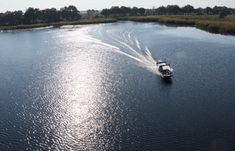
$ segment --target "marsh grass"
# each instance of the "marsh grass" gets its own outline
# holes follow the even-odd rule
[[[156,22],[168,25],[185,26],[194,26],[200,29],[208,31],[214,33],[226,34],[235,35],[235,16],[228,16],[223,19],[220,19],[219,16],[215,15],[169,15],[160,15],[158,16],[144,16],[128,17],[127,20],[143,22]]]
[[[38,28],[45,27],[49,26],[58,27],[65,25],[77,25],[90,24],[107,23],[111,23],[115,22],[119,20],[127,20],[141,22],[157,22],[161,24],[164,24],[174,26],[190,26],[194,27],[210,32],[215,33],[226,34],[235,35],[235,16],[228,16],[223,19],[220,19],[218,15],[160,15],[158,16],[133,16],[129,17],[111,18],[102,18],[84,19],[77,21],[49,23],[41,24],[24,25],[10,26],[0,26],[0,30],[14,30],[25,29]]]
[[[67,22],[69,21],[64,22],[48,23],[39,24],[25,25],[8,26],[0,26],[0,30],[4,31],[11,30],[29,29],[37,28],[48,27],[48,26],[59,27],[65,25],[77,25],[90,24],[107,23],[112,23],[117,21],[116,19],[112,18],[99,18],[95,19],[84,19],[77,21],[73,21]]]

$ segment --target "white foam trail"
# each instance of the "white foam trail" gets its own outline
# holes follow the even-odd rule
[[[129,32],[127,36],[128,36],[128,40],[133,46],[133,41],[131,40],[131,36],[132,32]]]
[[[85,29],[84,29],[80,32],[82,32],[87,36],[83,36],[84,40],[86,39],[87,40],[91,42],[92,42],[108,47],[113,48],[110,50],[116,50],[114,51],[124,55],[137,61],[141,63],[142,63],[144,62],[140,59],[127,53],[121,51],[120,48],[117,47],[103,42],[101,40],[94,38],[90,36],[88,36],[89,29],[87,28]],[[106,31],[109,32],[111,31]]]
[[[133,52],[138,56],[141,57],[139,53],[129,45],[124,42],[121,41],[115,38],[111,38],[114,40],[127,48]]]
[[[104,43],[100,41],[95,41],[95,43],[105,46],[112,48],[116,51],[114,52],[117,52],[131,58],[141,63],[144,63],[142,60],[127,53],[121,51],[118,47],[105,43]]]
[[[147,53],[147,56],[148,54],[151,58],[152,56],[152,55],[148,47],[145,47],[145,49]]]
[[[88,28],[83,30],[86,34],[86,39],[97,44],[110,48],[109,50],[113,51],[120,54],[124,55],[138,62],[140,66],[147,69],[151,72],[159,75],[159,73],[157,70],[156,63],[148,47],[145,47],[144,52],[146,54],[141,53],[141,45],[137,38],[132,38],[131,34],[133,33],[129,32],[117,32],[121,35],[118,37],[115,35],[113,35],[111,30],[107,30],[104,32],[108,35],[105,37],[107,37],[112,40],[116,43],[118,43],[124,47],[121,48],[104,42],[91,36],[88,34],[89,30]],[[123,49],[123,48],[131,51],[129,53],[122,51]],[[99,33],[104,34],[103,32],[99,31]],[[135,42],[134,43],[132,39],[134,39]],[[134,48],[134,47],[138,49],[137,50],[135,49]],[[129,42],[130,42],[130,44],[126,43]]]
[[[128,33],[128,38],[131,39],[131,32]]]
[[[149,59],[153,62],[155,62],[155,60],[152,55],[148,47],[145,48],[146,52],[146,53]]]
[[[117,52],[133,59],[141,63],[143,63],[143,61],[142,60],[127,53],[121,51],[120,48],[117,47],[103,42],[99,40],[92,37],[86,37],[86,39],[97,44],[112,48],[111,50],[115,50],[115,52]]]
[[[133,48],[129,45],[124,42],[121,41],[117,39],[112,38],[116,41],[125,46],[127,47],[125,48],[127,48],[133,52],[138,56],[133,58],[137,58],[138,57],[142,64],[141,65],[141,66],[146,68],[150,71],[155,74],[158,74],[159,76],[159,72],[157,72],[157,68],[155,62],[156,64],[155,60],[152,57],[152,56],[150,52],[148,48],[146,54],[148,54],[147,57],[142,54],[138,52]]]
[[[141,50],[140,44],[138,40],[135,38],[135,41],[138,49]]]
[[[117,36],[112,35],[112,37],[109,37],[131,51],[132,52],[134,52],[134,54],[131,56],[135,55],[135,59],[136,58],[140,58],[138,59],[141,60],[142,63],[141,66],[144,67],[148,68],[151,72],[156,73],[156,66],[155,62],[156,63],[152,56],[152,55],[149,49],[146,46],[145,54],[147,55],[143,55],[141,52],[140,54],[141,48],[140,44],[138,40],[138,39],[135,38],[137,48],[139,51],[139,52],[136,50],[130,45],[122,41],[117,38],[113,38],[115,37]],[[129,37],[130,35],[131,34],[126,35]],[[131,38],[130,36],[130,39],[132,42]],[[128,55],[130,55],[129,53]]]

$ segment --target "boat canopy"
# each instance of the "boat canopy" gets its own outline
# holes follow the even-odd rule
[[[174,70],[172,68],[166,65],[167,66],[163,66],[162,69],[164,70],[168,70],[172,72]]]
[[[164,62],[161,62],[156,65],[161,66],[166,66],[168,64]]]

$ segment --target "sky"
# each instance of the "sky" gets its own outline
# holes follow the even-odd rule
[[[235,0],[0,0],[0,12],[4,12],[8,10],[12,11],[15,10],[21,10],[25,11],[28,7],[33,7],[42,9],[47,8],[60,8],[65,6],[72,5],[76,6],[79,10],[96,9],[100,10],[104,8],[109,8],[112,6],[128,6],[132,7],[134,6],[147,8],[158,7],[163,5],[165,6],[171,4],[176,4],[180,6],[183,6],[187,4],[193,5],[195,7],[208,7],[206,6],[214,7],[215,5],[220,6],[225,6],[235,8]]]

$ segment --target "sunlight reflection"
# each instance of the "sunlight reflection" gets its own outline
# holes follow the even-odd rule
[[[99,47],[94,45],[89,45],[86,42],[86,35],[82,35],[82,31],[81,33],[80,30],[62,36],[68,38],[61,41],[66,47],[67,51],[64,51],[64,53],[60,54],[61,60],[56,69],[55,75],[58,81],[61,86],[61,90],[57,90],[56,95],[62,96],[62,98],[59,102],[59,109],[55,114],[60,114],[54,116],[59,116],[61,117],[58,122],[60,123],[55,132],[59,139],[59,146],[74,144],[70,146],[78,146],[78,149],[91,149],[98,148],[102,150],[108,147],[106,143],[109,143],[108,140],[102,139],[102,135],[104,128],[102,121],[104,114],[102,110],[106,102],[101,102],[107,97],[107,93],[103,92],[102,85],[102,79],[105,75],[103,64],[96,60],[98,59],[96,58],[103,57],[95,50]],[[69,149],[69,146],[66,147]],[[82,49],[86,48],[86,50]]]

